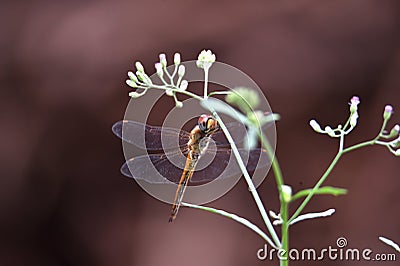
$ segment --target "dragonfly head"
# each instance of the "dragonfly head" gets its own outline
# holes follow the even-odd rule
[[[199,129],[204,133],[208,135],[213,133],[220,129],[217,121],[213,116],[204,114],[200,116],[198,122]]]

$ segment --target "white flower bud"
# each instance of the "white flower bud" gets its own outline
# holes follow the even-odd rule
[[[312,121],[311,119],[309,123],[310,125],[314,130],[315,131],[318,133],[322,133],[323,132],[320,126],[317,121],[313,119]]]
[[[146,82],[146,80],[143,72],[141,72],[138,70],[137,72],[136,70],[136,75],[139,81],[147,83]]]
[[[385,107],[383,116],[384,120],[386,120],[390,119],[391,116],[393,112],[393,107],[390,105],[386,105]]]
[[[182,108],[183,107],[183,103],[179,101],[175,101],[177,102],[175,103],[177,108]]]
[[[326,126],[325,129],[325,131],[329,136],[334,137],[335,137],[335,135],[334,131],[330,126]]]
[[[161,63],[155,63],[155,67],[157,75],[160,77],[164,76],[163,75],[163,67]]]
[[[358,115],[358,114],[359,113],[355,112],[351,115],[350,120],[350,125],[351,127],[355,127],[357,123]]]
[[[137,88],[137,84],[132,80],[126,80],[126,84],[131,87],[133,88]]]
[[[174,56],[174,63],[175,65],[179,65],[181,62],[181,55],[179,53],[175,53]]]
[[[142,62],[137,61],[135,64],[137,71],[144,73],[144,68],[142,64],[140,63]]]
[[[360,103],[359,97],[355,96],[353,96],[350,101],[350,112],[353,113],[357,111],[359,103]]]
[[[288,203],[289,202],[290,202],[292,195],[292,188],[290,186],[286,185],[282,185],[281,190],[282,188],[282,194],[284,202]]]
[[[212,53],[211,50],[204,50],[199,54],[198,58],[197,62],[196,60],[197,67],[201,68],[206,69],[210,68],[213,62],[214,63],[216,61],[216,57],[215,54]]]
[[[178,75],[179,77],[183,77],[185,73],[185,66],[183,65],[179,65],[178,70]]]
[[[143,93],[131,92],[130,91],[129,96],[132,98],[138,98],[143,95]]]
[[[173,90],[171,89],[166,89],[166,94],[169,96],[173,96]]]
[[[166,55],[163,53],[162,52],[159,56],[160,62],[163,67],[166,67],[167,65]]]
[[[179,88],[181,91],[185,91],[187,89],[188,85],[188,81],[186,80],[182,80],[180,85]]]
[[[388,138],[392,138],[398,135],[400,131],[400,127],[398,124],[394,126],[390,132],[388,136]]]

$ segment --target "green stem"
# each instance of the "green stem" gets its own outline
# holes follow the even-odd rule
[[[342,154],[355,150],[359,148],[371,145],[374,145],[376,142],[375,138],[374,140],[366,141],[349,147],[345,149],[343,149]]]
[[[281,266],[285,266],[289,265],[288,255],[289,249],[289,230],[288,211],[288,203],[286,202],[282,199],[281,202],[281,208],[280,212],[282,220],[281,230],[282,234],[282,248],[285,252],[285,256],[283,256],[287,259],[282,259],[280,260],[280,264]]]
[[[280,212],[282,221],[281,231],[282,235],[281,243],[281,247],[285,252],[286,257],[288,256],[289,242],[289,233],[288,210],[288,203],[284,200],[282,192],[282,185],[284,184],[283,177],[278,161],[267,138],[264,133],[259,131],[259,137],[261,141],[262,146],[266,151],[271,161],[271,165],[276,181],[279,193],[279,197],[281,204]],[[288,259],[283,259],[279,262],[281,266],[285,266],[289,265]]]
[[[208,97],[208,81],[209,67],[205,67],[204,70],[204,99],[207,99]]]
[[[185,90],[186,91],[178,90],[180,89],[174,86],[171,86],[170,90],[171,89],[176,92],[179,93],[181,93],[198,100],[201,101],[204,99],[202,97],[190,92]],[[160,85],[154,85],[154,84],[150,87],[153,88],[162,90],[166,90],[167,88],[167,87]]]
[[[214,110],[213,115],[217,120],[227,139],[231,146],[234,155],[237,161],[245,179],[248,185],[250,191],[254,199],[262,217],[267,228],[270,233],[275,245],[280,247],[281,245],[279,238],[276,233],[274,228],[269,218],[262,202],[252,181],[243,162],[239,152],[232,137],[229,132],[225,125],[217,113]]]
[[[281,188],[284,183],[283,178],[283,177],[278,161],[268,140],[264,133],[260,132],[259,133],[259,139],[260,137],[262,147],[265,149],[271,162],[271,166],[274,173],[274,174],[278,188],[279,188],[279,192],[281,192]]]
[[[320,187],[326,179],[333,169],[344,152],[345,151],[341,152],[338,152],[337,154],[331,163],[328,168],[308,195],[297,209],[293,215],[289,220],[288,223],[290,224],[294,219],[298,217],[315,193]]]

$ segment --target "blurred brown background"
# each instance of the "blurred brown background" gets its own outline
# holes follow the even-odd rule
[[[124,83],[127,71],[134,68],[134,62],[139,59],[150,71],[162,51],[171,59],[174,52],[180,51],[184,60],[193,60],[202,49],[213,49],[218,60],[235,66],[250,75],[263,89],[274,111],[283,115],[278,125],[278,155],[287,183],[297,190],[312,186],[327,167],[337,149],[336,141],[313,132],[307,124],[314,117],[323,125],[339,123],[347,118],[349,100],[353,94],[361,97],[359,126],[347,140],[349,144],[373,138],[379,129],[384,105],[391,102],[397,110],[389,126],[400,120],[400,1],[312,1],[300,0],[295,1],[186,1],[24,1],[3,1],[0,5],[0,96],[0,265],[247,265],[278,264],[257,260],[256,251],[263,246],[263,241],[248,229],[222,217],[190,209],[182,209],[175,223],[167,224],[170,207],[145,194],[134,181],[123,177],[118,171],[123,159],[120,140],[111,134],[111,125],[122,117],[128,100],[128,88]],[[395,252],[378,240],[378,236],[384,235],[400,242],[399,214],[400,161],[381,147],[369,147],[345,155],[325,184],[348,188],[349,194],[338,198],[326,196],[314,198],[306,211],[320,211],[335,207],[337,212],[330,218],[304,222],[292,227],[291,247],[323,249],[334,245],[339,236],[346,237],[351,248],[370,248],[377,252]],[[241,183],[228,194],[210,205],[240,214],[263,226],[245,183]],[[278,210],[275,183],[271,174],[261,187],[260,193],[268,209]],[[366,262],[326,261],[326,265],[364,265]],[[318,265],[323,262],[294,262],[290,265]]]

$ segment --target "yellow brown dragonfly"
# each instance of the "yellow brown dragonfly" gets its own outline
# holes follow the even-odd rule
[[[122,165],[121,172],[128,177],[156,184],[168,183],[173,182],[178,184],[169,220],[171,222],[175,219],[182,201],[185,190],[188,184],[206,183],[218,178],[227,178],[240,174],[240,169],[235,158],[231,156],[231,150],[228,142],[214,117],[204,114],[199,117],[197,125],[189,132],[172,128],[152,126],[129,120],[119,121],[112,126],[113,133],[123,140],[140,148],[147,150],[149,154],[131,158]],[[259,148],[251,150],[242,148],[238,151],[247,163],[246,167],[248,171],[253,172],[258,167],[262,168],[267,166],[269,162],[266,152]],[[231,132],[236,143],[241,142],[246,134],[245,126],[237,122],[227,123],[227,129]],[[203,165],[199,168],[199,162],[204,161]],[[153,173],[155,167],[159,175]]]

